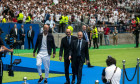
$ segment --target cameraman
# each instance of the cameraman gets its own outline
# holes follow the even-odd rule
[[[116,66],[116,60],[110,56],[108,56],[108,59],[106,61],[107,67],[103,70],[102,75],[102,79],[103,83],[108,84],[120,84],[121,74],[121,69],[120,68]]]
[[[9,49],[5,47],[1,37],[0,38],[0,84],[2,84],[2,80],[3,72],[3,64],[1,59],[3,51],[4,52],[13,52],[13,49]],[[0,36],[3,32],[1,28],[0,27]]]

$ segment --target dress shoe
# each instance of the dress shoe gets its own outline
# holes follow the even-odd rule
[[[69,83],[71,82],[67,81],[63,84],[71,84]]]
[[[89,69],[90,68],[95,66],[92,66],[89,62],[88,65]]]
[[[133,48],[139,48],[137,46]]]
[[[72,80],[71,84],[74,84],[75,82],[75,80]]]

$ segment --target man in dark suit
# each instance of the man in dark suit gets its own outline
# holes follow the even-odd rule
[[[24,49],[24,45],[25,35],[24,25],[21,25],[21,29],[20,27],[19,32],[20,41],[22,41],[21,45],[20,46],[21,49]]]
[[[52,50],[53,48],[53,59],[55,57],[56,49],[53,35],[49,33],[48,34],[49,26],[48,25],[44,25],[43,29],[43,33],[39,34],[36,42],[35,48],[33,52],[33,56],[35,57],[35,53],[37,49],[37,58],[36,56],[37,63],[36,63],[39,75],[40,75],[40,79],[39,79],[38,83],[41,83],[43,79],[42,74],[41,68],[42,62],[43,62],[45,70],[45,78],[44,83],[46,84],[47,83],[47,79],[49,75],[49,70],[50,62],[50,58]]]
[[[82,27],[83,39],[86,40],[86,41],[89,45],[89,40],[88,35],[86,31],[86,26],[84,24]],[[86,65],[88,65],[88,67],[93,67],[90,63],[90,62]]]
[[[76,71],[72,74],[76,74],[77,76],[77,84],[81,84],[82,73],[82,69],[83,65],[85,62],[85,57],[86,59],[86,63],[90,62],[89,61],[89,55],[88,48],[88,44],[83,38],[82,40],[83,36],[83,33],[82,32],[78,32],[77,36],[78,34],[78,40],[73,41],[72,46],[71,44],[71,49],[69,55],[69,61],[72,57],[72,65],[75,70]]]
[[[28,45],[28,49],[30,49],[30,42],[32,45],[32,50],[34,47],[33,41],[34,35],[34,29],[33,31],[32,26],[30,26],[30,31],[29,29],[27,33]]]
[[[68,29],[67,28],[66,33],[67,37],[66,35],[63,39],[62,37],[61,44],[59,54],[59,58],[60,62],[62,59],[63,49],[64,51],[64,63],[65,71],[66,83],[64,84],[70,84],[69,73],[69,66],[70,64],[69,55],[71,43],[74,42],[72,41],[77,39],[77,37],[73,36],[71,36],[71,31],[72,30]],[[74,80],[75,78],[74,77],[76,76],[73,76]],[[72,82],[76,82],[74,81],[76,80],[72,81]]]
[[[137,26],[133,33],[134,33],[136,41],[136,47],[134,48],[138,48],[139,46],[139,33],[140,29],[139,31],[140,27],[140,24],[138,25]]]
[[[17,40],[18,38],[18,31],[17,26],[18,25],[14,24],[14,29],[13,27],[10,31],[10,36]]]

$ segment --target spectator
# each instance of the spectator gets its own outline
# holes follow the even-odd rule
[[[98,28],[98,36],[99,34],[98,38],[99,36],[98,40],[101,46],[102,46],[102,41],[104,30],[104,28],[100,25]]]
[[[104,32],[105,44],[105,45],[109,45],[110,44],[109,39],[110,28],[107,27],[107,25],[105,25]]]
[[[118,34],[117,36],[118,32],[118,29],[117,31],[116,27],[114,27],[113,34],[113,45],[118,45],[117,41],[118,43]]]
[[[55,29],[55,23],[51,18],[51,17],[48,18],[50,19],[46,21],[45,24],[49,25],[50,29],[49,27],[49,33],[52,33],[52,31],[55,32],[54,27]]]

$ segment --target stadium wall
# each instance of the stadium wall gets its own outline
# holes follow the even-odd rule
[[[0,23],[0,29],[1,27],[4,32],[5,33],[2,33],[1,37],[3,40],[5,45],[8,47],[10,46],[6,45],[6,42],[4,40],[5,40],[5,36],[10,33],[10,31],[14,26],[14,24],[17,24],[18,31],[20,29],[22,24],[12,23]],[[33,29],[35,33],[33,43],[34,41],[34,45],[35,45],[37,38],[38,33],[39,35],[40,28],[39,30],[39,25],[37,24],[23,24],[24,26],[25,31],[26,35],[25,37],[25,41],[24,46],[25,44],[25,49],[29,48],[28,47],[27,33],[28,29],[29,31],[29,26],[32,26],[32,30]],[[18,41],[19,39],[19,33],[18,35]]]

